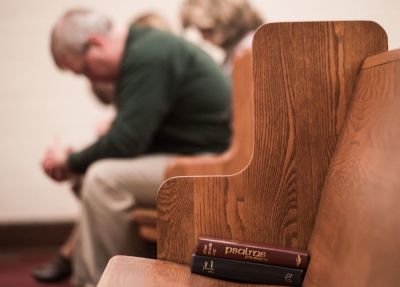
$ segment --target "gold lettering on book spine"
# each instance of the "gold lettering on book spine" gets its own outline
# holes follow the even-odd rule
[[[298,254],[296,258],[296,266],[299,267],[302,261],[301,256],[300,258],[300,254]]]
[[[284,277],[285,282],[291,283],[294,281],[292,280],[294,276],[292,273],[288,273],[286,274],[285,275],[285,279]]]
[[[207,260],[206,260],[203,265],[203,271],[206,271],[208,273],[213,273],[215,272],[214,265],[214,261],[212,260],[210,260],[210,262]]]
[[[250,249],[248,247],[244,248],[239,248],[226,246],[225,249],[225,255],[232,254],[236,254],[244,256],[245,259],[250,259],[262,261],[266,261],[267,263],[268,259],[266,257],[267,253],[262,251]]]
[[[216,250],[217,252],[216,248],[213,248],[213,244],[211,243],[207,243],[209,244],[205,244],[203,250],[203,254],[206,255],[216,255]]]

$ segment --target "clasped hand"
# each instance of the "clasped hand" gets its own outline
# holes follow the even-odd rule
[[[69,168],[67,162],[68,157],[72,152],[72,148],[66,148],[62,147],[58,144],[54,144],[46,150],[44,157],[41,163],[42,167],[44,171],[48,176],[54,180],[59,182],[64,181],[70,179],[73,175],[72,171]]]

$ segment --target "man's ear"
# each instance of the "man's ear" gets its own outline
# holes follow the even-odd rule
[[[104,46],[105,42],[105,40],[104,36],[96,34],[91,34],[90,36],[89,34],[88,40],[89,44],[95,46],[100,46],[100,47]]]

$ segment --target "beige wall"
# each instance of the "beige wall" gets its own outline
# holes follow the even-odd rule
[[[118,24],[124,24],[141,11],[158,6],[161,1],[71,1],[37,0],[33,1],[19,0],[0,0],[0,73],[0,129],[1,133],[0,150],[0,222],[58,220],[70,219],[76,215],[78,208],[75,199],[68,191],[68,186],[54,183],[45,177],[38,166],[45,146],[52,142],[53,138],[57,137],[64,143],[72,143],[77,144],[89,141],[93,136],[93,130],[98,120],[102,119],[104,112],[93,100],[89,93],[86,81],[68,73],[57,71],[48,53],[48,36],[53,22],[68,8],[80,6],[85,3],[84,7],[95,7],[110,14]],[[174,15],[178,4],[174,2],[161,12],[171,21],[175,19]]]
[[[56,136],[63,142],[77,144],[88,141],[93,137],[92,131],[97,121],[110,111],[98,106],[89,95],[88,88],[85,81],[67,73],[60,73],[54,66],[48,54],[48,36],[51,25],[61,13],[68,8],[80,6],[93,7],[108,13],[120,24],[127,23],[135,14],[152,9],[163,15],[177,28],[178,26],[177,13],[180,0],[158,1],[118,0],[114,1],[104,0],[76,1],[68,0],[38,0],[34,1],[18,0],[0,0],[0,135],[0,223],[12,222],[68,220],[77,216],[78,210],[77,203],[69,192],[67,186],[53,183],[42,174],[39,164],[44,148]],[[397,21],[400,17],[400,2],[396,0],[377,1],[347,0],[323,1],[319,0],[297,1],[283,0],[279,1],[265,0],[252,0],[258,9],[272,21],[347,19],[366,19],[378,21],[386,30],[389,36],[391,48],[400,47],[400,33]]]

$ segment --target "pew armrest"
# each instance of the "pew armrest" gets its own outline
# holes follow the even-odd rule
[[[131,216],[132,221],[133,221],[141,225],[152,226],[156,226],[157,215],[157,211],[154,209],[137,208],[132,211]]]
[[[189,266],[185,265],[176,264],[164,261],[143,258],[123,256],[114,256],[109,262],[99,282],[98,287],[129,287],[133,286],[142,287],[157,287],[161,286],[166,287],[203,287],[232,286],[236,287],[259,286],[271,286],[256,284],[258,285],[231,282],[214,279],[194,274],[191,274]]]

